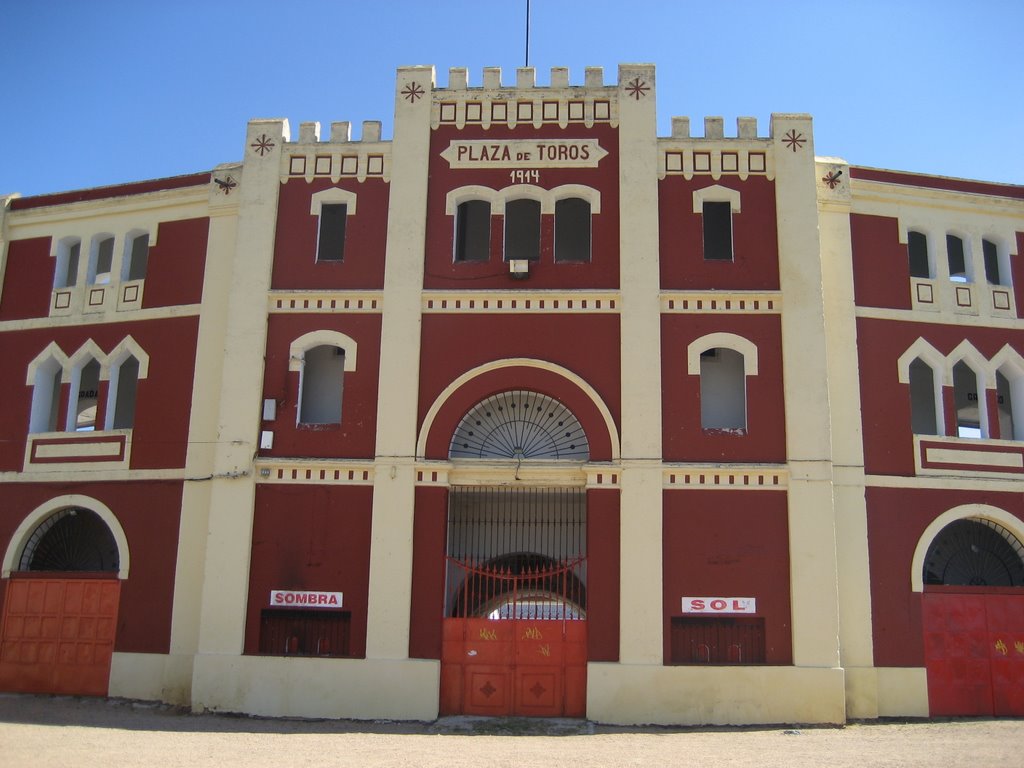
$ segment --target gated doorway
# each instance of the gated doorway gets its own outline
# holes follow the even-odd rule
[[[529,489],[498,487],[452,488],[449,505],[446,603],[443,630],[440,704],[441,714],[508,715],[543,717],[583,717],[586,704],[586,510],[584,490],[575,488]]]
[[[120,591],[118,546],[109,528],[95,512],[80,508],[66,508],[49,515],[34,529],[22,550],[17,569],[7,581],[0,630],[0,690],[23,692],[106,696],[117,622]]]
[[[1004,716],[1024,716],[1024,546],[1004,527],[988,519],[961,519],[943,528],[930,546],[925,561],[922,617],[930,715]]]

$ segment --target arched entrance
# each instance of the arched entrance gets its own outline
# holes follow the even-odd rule
[[[121,559],[117,537],[101,516],[87,507],[67,506],[44,513],[26,529],[24,539],[15,542],[10,577],[7,582],[0,633],[0,690],[24,692],[87,695],[107,695],[119,604]]]
[[[954,520],[944,525],[932,539],[923,558],[922,578],[924,591],[922,599],[925,655],[928,683],[929,707],[931,715],[1024,716],[1024,548],[1017,536],[998,521],[978,515]]]
[[[459,485],[449,489],[445,608],[443,626],[440,708],[441,714],[512,715],[544,717],[585,715],[586,694],[587,631],[586,494],[582,486],[559,482],[589,458],[589,443],[581,424],[567,407],[550,396],[531,391],[509,390],[486,398],[468,411],[453,433],[448,456],[463,468],[475,461],[492,469],[497,463],[512,471],[509,485]],[[516,483],[522,466],[543,463],[552,481],[541,487]]]

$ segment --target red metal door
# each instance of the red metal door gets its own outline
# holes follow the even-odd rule
[[[1024,595],[964,593],[924,593],[923,598],[924,641],[930,713],[934,715],[987,716],[1024,716]]]
[[[119,603],[120,581],[115,579],[14,578],[8,581],[0,635],[0,690],[9,691],[103,696],[107,694]]]

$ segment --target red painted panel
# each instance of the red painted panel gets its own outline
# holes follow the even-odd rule
[[[780,319],[778,315],[761,316],[743,315],[666,315],[662,316],[663,457],[667,461],[690,462],[784,462],[786,458],[785,422]],[[747,427],[745,435],[717,430],[701,429],[700,376],[688,374],[687,347],[692,341],[715,331],[733,333],[754,343],[758,350],[758,375],[746,376],[747,398]]]
[[[620,572],[620,494],[617,488],[601,489],[587,489],[587,655],[591,661],[619,661]]]
[[[672,174],[659,182],[659,220],[661,284],[664,290],[725,289],[738,290],[778,290],[779,282],[775,186],[774,182],[762,176],[750,176],[744,181],[735,176],[725,176],[713,181],[710,176],[697,176],[689,180]],[[741,212],[733,214],[734,261],[708,261],[704,259],[702,214],[693,213],[693,191],[718,184],[737,190],[741,193]]]
[[[617,288],[619,276],[619,249],[618,130],[608,124],[597,124],[589,128],[581,124],[571,124],[564,129],[550,123],[535,129],[532,124],[521,123],[514,129],[493,122],[487,130],[479,126],[468,125],[461,129],[443,125],[431,132],[430,183],[427,211],[425,288],[431,289],[496,289]],[[598,190],[601,196],[601,213],[592,215],[592,261],[584,264],[555,263],[553,252],[553,224],[551,215],[542,215],[541,252],[539,262],[531,263],[529,278],[523,281],[511,280],[502,252],[503,216],[494,215],[491,220],[492,246],[490,262],[453,264],[454,217],[445,211],[447,192],[463,186],[479,184],[498,191],[516,183],[507,168],[481,169],[452,169],[440,155],[452,140],[546,139],[572,139],[595,138],[609,154],[600,161],[597,168],[541,168],[539,181],[530,182],[548,190],[564,184],[582,184]]]
[[[681,615],[682,595],[754,596],[757,601],[758,615],[765,619],[765,661],[772,666],[792,664],[792,646],[787,498],[785,492],[722,490],[670,490],[663,493],[664,652],[665,664],[671,660],[671,617]]]
[[[358,289],[378,289],[383,287],[390,185],[379,179],[368,179],[363,182],[345,178],[335,184],[325,178],[317,178],[308,183],[302,178],[292,178],[280,188],[275,256],[272,277],[272,288],[280,290],[312,289],[329,290]],[[356,213],[346,217],[344,259],[338,262],[316,262],[319,218],[310,213],[312,195],[329,188],[341,188],[357,194]]]
[[[923,612],[925,656],[928,679],[929,710],[932,715],[962,715],[983,716],[993,714],[991,682],[987,648],[987,627],[983,600],[975,596],[923,594]]]
[[[448,489],[443,487],[428,487],[418,486],[415,490],[415,498],[410,644],[410,657],[440,659],[442,650],[442,621],[444,609],[445,565],[447,524]]]
[[[49,256],[51,237],[43,237],[11,241],[7,247],[7,260],[3,281],[3,289],[0,293],[0,320],[4,321],[48,316],[51,293],[54,282],[55,259]]]
[[[116,579],[16,578],[8,581],[0,638],[0,690],[24,692],[106,696],[117,622],[121,582]]]
[[[343,592],[344,609],[351,611],[350,651],[353,657],[365,657],[372,497],[372,486],[281,485],[263,484],[257,487],[253,526],[248,605],[244,653],[258,654],[261,610],[269,605],[270,590],[279,589]]]
[[[856,306],[867,306],[906,309],[911,309],[911,295],[909,261],[907,246],[899,242],[898,219],[860,214],[851,214],[850,219],[854,277],[855,299]]]
[[[264,397],[278,400],[277,418],[272,422],[263,422],[262,428],[274,431],[274,448],[260,455],[330,458],[373,458],[375,451],[381,315],[377,314],[333,314],[271,314],[268,319],[268,335],[264,384]],[[358,345],[357,369],[345,373],[341,424],[328,425],[298,425],[299,371],[289,371],[290,347],[294,340],[314,330],[328,330],[340,332],[352,338]]]
[[[1024,717],[1024,594],[994,594],[984,596],[988,631],[988,646],[992,677],[993,708],[996,715],[1005,716]]]
[[[157,243],[150,249],[143,298],[144,308],[197,304],[202,300],[203,285],[209,226],[209,218],[163,222],[159,224]]]

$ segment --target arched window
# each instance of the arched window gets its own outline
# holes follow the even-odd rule
[[[936,385],[934,372],[930,366],[919,358],[915,358],[909,367],[909,386],[911,402],[911,425],[913,434],[937,435],[942,434],[941,425],[938,419],[938,412],[936,406]]]
[[[947,250],[947,256],[950,280],[956,282],[970,282],[969,263],[965,249],[964,239],[952,234],[947,234],[946,238]]]
[[[1014,535],[994,521],[979,518],[957,520],[944,527],[934,539],[925,556],[923,578],[924,584],[955,586],[1024,587],[1024,548]]]
[[[62,365],[55,359],[51,357],[36,367],[34,374],[32,403],[31,408],[29,431],[35,433],[56,431],[61,391]]]
[[[985,403],[984,392],[979,391],[978,380],[976,373],[967,363],[961,360],[953,368],[954,398],[955,402],[958,437],[977,438],[982,437],[983,415],[981,405]]]
[[[907,234],[908,240],[908,253],[910,277],[929,279],[933,277],[929,257],[927,236],[923,233],[910,230]]]
[[[117,543],[109,528],[100,516],[90,510],[79,508],[67,508],[50,515],[38,525],[27,541],[19,560],[19,571],[58,571],[117,572],[121,566]]]
[[[705,260],[722,261],[732,261],[734,257],[733,228],[733,215],[741,212],[740,193],[736,190],[720,185],[714,185],[693,191],[693,212],[701,215],[703,238],[703,254]]]
[[[88,358],[83,364],[75,368],[72,374],[70,403],[67,426],[67,431],[92,431],[96,429],[97,406],[98,402],[100,374],[100,363],[94,358]]]
[[[703,351],[700,355],[700,387],[701,425],[703,429],[746,430],[746,409],[745,368],[743,355],[735,350],[722,347],[717,347]]]
[[[149,245],[149,233],[144,233],[127,236],[125,244],[125,251],[122,266],[122,280],[132,281],[145,279],[148,267]]]
[[[111,370],[106,418],[106,429],[127,429],[133,427],[138,383],[140,370],[139,361],[133,356],[129,355],[116,367]]]
[[[488,200],[466,200],[458,205],[456,217],[455,252],[454,258],[456,262],[469,261],[488,261],[490,254],[490,231],[491,205]]]
[[[313,347],[305,351],[300,379],[300,404],[298,422],[302,424],[337,424],[341,422],[343,389],[345,366],[345,349],[327,344]]]
[[[54,281],[54,288],[66,288],[76,286],[78,279],[78,275],[81,245],[81,240],[74,238],[70,238],[61,241],[58,245]]]
[[[541,202],[533,199],[517,199],[506,202],[505,207],[504,256],[505,260],[540,260]]]
[[[591,258],[591,206],[589,201],[576,197],[557,200],[555,204],[555,260],[559,262],[588,262]]]

